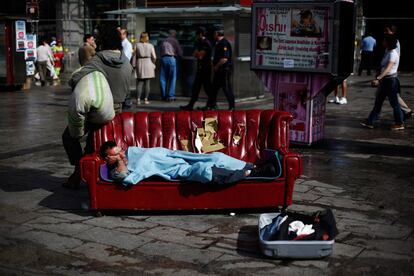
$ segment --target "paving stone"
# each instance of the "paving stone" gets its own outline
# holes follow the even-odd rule
[[[404,255],[409,255],[414,256],[414,243],[405,241],[392,239],[388,240],[380,239],[365,239],[354,237],[354,238],[346,240],[346,244],[361,246],[369,250],[386,252],[399,254]]]
[[[75,275],[90,276],[116,276],[119,274],[117,273],[112,272],[92,271],[84,271],[80,269],[74,268],[66,269],[68,268],[62,267],[57,267],[52,270],[53,274],[58,275],[64,275],[71,276]]]
[[[142,221],[121,217],[109,216],[106,216],[102,217],[98,217],[90,219],[86,221],[85,220],[85,224],[93,225],[96,226],[110,229],[119,228],[132,228],[130,229],[139,228],[151,228],[157,226],[157,224],[146,221]]]
[[[374,238],[397,239],[403,239],[407,238],[412,231],[412,229],[404,225],[397,224],[391,225],[387,224],[371,223],[370,222],[364,223],[357,221],[346,219],[342,219],[337,225],[338,229],[348,231],[355,235],[362,235]]]
[[[6,246],[14,244],[14,241],[11,240],[0,235],[0,246]]]
[[[325,259],[327,260],[297,260],[290,263],[291,264],[295,266],[302,267],[315,267],[324,271],[326,271],[328,267],[329,263],[329,259]]]
[[[11,222],[20,224],[28,221],[41,216],[42,215],[36,212],[21,212],[23,213],[17,212],[8,212],[6,213],[2,213],[3,216],[4,214],[4,220]]]
[[[364,223],[373,223],[386,224],[390,224],[395,218],[387,214],[381,214],[374,216],[363,213],[350,210],[344,211],[336,209],[334,212],[335,218],[339,220],[340,219],[346,219],[355,221],[359,221]]]
[[[347,231],[342,231],[335,237],[335,241],[338,242],[342,242],[348,238],[351,234],[351,232]]]
[[[359,246],[354,246],[342,243],[336,242],[334,244],[332,257],[340,257],[338,258],[344,257],[353,258],[359,254],[364,250],[364,248]]]
[[[321,187],[314,187],[313,189],[309,191],[309,193],[321,196],[336,196],[341,194],[345,191],[342,189],[336,189]]]
[[[321,196],[319,195],[313,194],[309,192],[307,193],[294,192],[293,197],[294,198],[296,202],[313,202],[321,198]]]
[[[194,270],[188,269],[181,269],[163,268],[154,268],[156,269],[149,270],[145,270],[145,275],[168,275],[187,276],[197,276],[212,275],[210,274],[204,274]]]
[[[93,228],[93,226],[81,223],[72,222],[61,218],[43,216],[30,221],[24,224],[30,227],[38,229],[42,229],[46,231],[53,232],[60,234],[69,235],[74,235],[80,233],[89,229]]]
[[[261,267],[260,269],[254,268],[244,267],[229,269],[228,273],[232,275],[257,275],[261,276],[278,275],[301,276],[319,276],[325,273],[319,269],[312,267],[297,267],[292,265],[288,266],[282,266],[280,265],[275,267]]]
[[[315,180],[307,180],[302,183],[302,184],[310,186],[319,187],[330,189],[336,189],[343,190],[343,188],[329,184],[325,183]]]
[[[156,216],[150,217],[145,221],[155,223],[162,225],[174,227],[179,228],[190,231],[203,232],[215,226],[215,223],[212,222],[216,216],[210,216],[210,219],[208,216],[183,215],[179,216]]]
[[[371,211],[376,210],[376,207],[363,201],[356,201],[341,197],[321,197],[312,203],[326,205],[335,208],[342,208],[359,210],[364,211]]]
[[[294,192],[296,192],[305,193],[314,188],[314,186],[307,185],[302,182],[298,183],[295,183],[294,188]]]
[[[42,189],[33,189],[33,190],[14,192],[5,192],[0,189],[0,201],[2,204],[14,206],[17,208],[24,210],[34,210],[38,208],[41,201],[48,197],[52,195],[52,192],[47,191]]]
[[[289,212],[290,211],[300,212],[309,213],[313,213],[321,210],[324,209],[318,206],[315,206],[303,204],[299,204],[295,203],[288,207]]]
[[[88,259],[92,259],[100,261],[104,263],[107,263],[111,265],[117,265],[121,266],[135,264],[135,265],[139,264],[141,260],[134,258],[129,257],[122,254],[116,254],[116,249],[111,246],[104,245],[92,242],[88,242],[80,246],[71,250],[72,253],[79,254],[84,256]]]
[[[159,241],[154,242],[146,244],[136,250],[142,253],[153,256],[163,256],[175,261],[179,261],[197,264],[206,264],[219,257],[222,253],[217,252],[209,250],[205,250],[193,248],[187,246],[176,244]]]
[[[357,257],[360,258],[373,258],[378,260],[379,259],[389,260],[406,261],[410,262],[412,264],[414,260],[414,258],[412,255],[410,256],[399,254],[392,253],[379,251],[369,250],[365,250]]]
[[[266,262],[252,261],[245,261],[243,262],[236,262],[229,264],[224,265],[223,264],[222,269],[226,270],[241,269],[251,268],[256,269],[260,269],[266,267],[276,267],[276,265],[271,263]]]
[[[98,243],[115,246],[119,248],[132,250],[133,249],[151,241],[151,239],[137,235],[133,235],[128,233],[122,232],[115,230],[110,230],[103,228],[96,227],[81,233],[75,236],[77,238],[88,241],[92,241]]]
[[[176,243],[198,248],[203,248],[213,243],[216,239],[195,236],[188,232],[181,229],[171,227],[163,226],[159,226],[146,231],[140,235],[148,238],[160,240],[168,242]]]
[[[85,222],[93,218],[94,218],[89,212],[79,213],[72,213],[65,211],[61,212],[58,212],[52,213],[49,215],[56,217],[64,219],[69,221],[76,222]]]
[[[263,260],[261,261],[265,261],[267,259],[263,259],[265,255],[251,253],[243,252],[237,252],[239,253],[234,255],[232,254],[224,254],[214,261],[218,263],[225,262],[245,261],[251,261],[253,257],[255,259],[259,258]],[[279,261],[275,260],[267,260],[268,261],[273,263],[277,263]]]
[[[79,239],[71,237],[62,236],[55,233],[52,233],[39,230],[32,230],[25,232],[21,233],[12,237],[15,238],[27,240],[44,245],[49,249],[62,253],[66,254],[71,249],[79,246],[84,243]]]

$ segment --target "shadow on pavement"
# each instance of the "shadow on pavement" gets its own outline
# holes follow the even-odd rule
[[[333,139],[324,139],[310,146],[292,145],[292,148],[305,149],[316,149],[330,151],[334,152],[337,151],[342,151],[351,154],[351,153],[364,154],[380,155],[398,157],[414,157],[414,147],[402,145],[388,144],[372,142],[358,141],[353,140]]]
[[[67,179],[65,178],[52,176],[50,172],[48,171],[29,169],[21,169],[8,166],[0,165],[0,178],[1,180],[0,189],[6,192],[15,193],[29,191],[33,191],[39,189],[39,193],[35,193],[37,198],[33,198],[33,200],[39,200],[38,205],[51,209],[65,210],[76,213],[80,211],[85,210],[89,203],[87,187],[83,184],[79,190],[71,190],[61,187],[62,183]],[[10,198],[15,197],[17,198],[27,196],[22,194],[11,194],[6,196]],[[23,208],[25,206],[18,206]]]

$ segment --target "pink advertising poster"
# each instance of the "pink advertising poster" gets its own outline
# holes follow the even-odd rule
[[[330,68],[330,58],[331,48],[329,42],[331,34],[330,32],[331,16],[331,7],[320,4],[304,4],[300,7],[289,5],[289,6],[266,4],[254,6],[253,15],[253,24],[252,49],[252,69],[258,69],[315,72],[329,72]]]
[[[25,50],[26,31],[26,25],[25,21],[19,20],[18,19],[15,23],[16,41],[16,52],[24,52]]]

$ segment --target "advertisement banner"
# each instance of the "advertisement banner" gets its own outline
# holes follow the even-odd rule
[[[18,21],[15,21],[16,42],[16,52],[21,52],[25,51],[25,47],[26,31],[26,25],[25,21],[20,20],[16,20]]]
[[[37,57],[36,46],[36,35],[34,34],[28,34],[26,35],[25,46],[25,58],[27,61],[30,60],[34,61]]]
[[[277,4],[258,4],[253,7],[253,26],[252,47],[252,69],[258,69],[292,71],[321,72],[329,72],[331,68],[331,46],[329,42],[331,37],[332,23],[332,9],[329,5],[319,4],[304,4],[299,7],[297,5]]]

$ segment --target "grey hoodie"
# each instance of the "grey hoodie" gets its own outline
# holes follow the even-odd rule
[[[99,52],[93,57],[89,63],[73,74],[69,82],[69,84],[73,90],[81,78],[94,71],[102,72],[109,84],[113,97],[114,103],[123,103],[130,90],[129,84],[133,69],[130,63],[126,57],[121,51],[109,50],[104,50]]]

